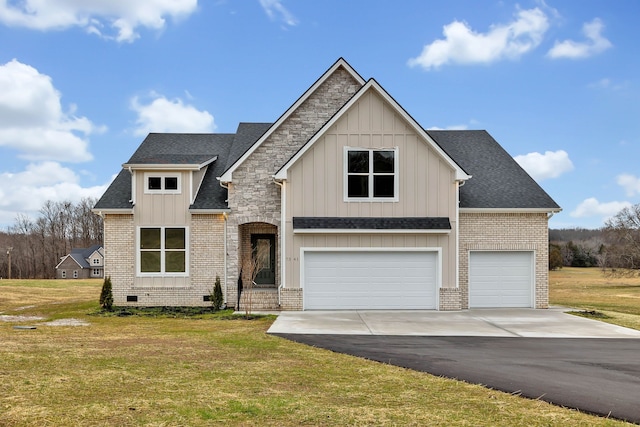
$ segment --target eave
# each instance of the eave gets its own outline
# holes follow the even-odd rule
[[[560,208],[459,208],[460,213],[557,213],[563,210]]]
[[[160,163],[151,164],[142,163],[144,164],[127,163],[123,164],[122,167],[129,170],[178,170],[197,171],[210,164],[217,160],[218,156],[215,156],[210,159],[202,163],[196,164],[197,163],[187,164],[166,164]]]

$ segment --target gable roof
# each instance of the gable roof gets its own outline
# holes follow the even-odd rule
[[[287,171],[315,142],[321,138],[328,129],[332,126],[357,102],[369,91],[374,91],[384,99],[384,101],[391,105],[395,112],[401,116],[423,140],[443,158],[456,173],[456,180],[464,181],[471,178],[459,164],[437,144],[427,132],[399,105],[395,99],[388,94],[376,80],[372,78],[346,103],[337,111],[332,118],[321,127],[311,139],[306,143],[278,170],[274,176],[275,179],[283,180],[287,178]]]
[[[227,202],[227,189],[221,186],[217,178],[226,170],[227,165],[234,162],[271,126],[271,123],[240,123],[236,133],[226,147],[226,150],[221,152],[218,158],[214,163],[210,165],[206,172],[196,196],[195,200],[189,209],[193,211],[212,210],[224,210],[228,209]]]
[[[259,139],[240,156],[228,166],[227,170],[218,178],[222,182],[231,182],[233,173],[275,130],[279,128],[282,123],[305,101],[338,69],[342,68],[348,72],[355,80],[364,85],[365,81],[343,58],[339,58],[300,98],[283,114],[278,119]]]
[[[93,210],[97,212],[106,211],[130,211],[133,207],[131,173],[127,170],[129,166],[136,169],[164,169],[197,170],[208,166],[195,199],[189,209],[196,210],[227,210],[227,190],[220,185],[216,178],[226,169],[226,165],[233,162],[265,132],[272,125],[268,123],[240,123],[235,134],[196,134],[174,133],[152,133],[148,135],[98,201]]]
[[[557,212],[562,209],[513,158],[489,133],[483,130],[461,130],[449,131],[443,130],[433,131],[429,130],[428,134],[473,177],[460,187],[460,209],[466,209],[540,210],[550,212]]]
[[[191,134],[169,133],[150,133],[127,162],[123,164],[123,168],[144,169],[189,169],[198,170],[215,160],[217,155],[214,150],[212,134]],[[221,138],[226,134],[215,134]]]
[[[72,248],[71,253],[62,258],[56,267],[57,268],[65,261],[70,258],[81,268],[91,268],[92,266],[88,263],[87,259],[95,252],[103,247],[100,245],[94,245],[88,248]]]

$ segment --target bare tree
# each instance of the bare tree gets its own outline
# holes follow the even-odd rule
[[[249,280],[244,281],[246,284],[243,290],[246,296],[244,305],[245,309],[245,314],[247,318],[251,317],[253,290],[256,278],[261,271],[269,266],[269,260],[271,248],[268,240],[259,240],[257,246],[253,249],[251,254],[247,254],[243,257],[242,264],[242,270],[244,277]]]
[[[606,221],[604,231],[607,244],[604,250],[605,254],[602,265],[603,270],[611,273],[625,275],[640,275],[640,203],[629,207],[625,208],[620,211],[612,218]]]
[[[86,247],[103,243],[102,219],[91,212],[95,199],[85,198],[76,204],[69,201],[57,202],[47,201],[40,210],[40,216],[34,220],[23,214],[18,214],[14,224],[8,228],[5,238],[7,247],[13,247],[12,254],[12,272],[14,277],[29,278],[48,278],[55,277],[55,267],[63,256],[69,253],[73,247]],[[6,276],[8,265],[2,268]]]

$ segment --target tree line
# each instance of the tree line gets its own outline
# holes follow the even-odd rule
[[[39,211],[38,217],[33,219],[24,214],[18,214],[13,224],[8,227],[6,232],[0,232],[0,277],[7,278],[55,278],[55,267],[63,256],[69,254],[72,248],[85,248],[97,244],[103,244],[103,227],[102,218],[90,212],[98,199],[92,198],[84,198],[76,203],[65,201],[59,202],[47,201]]]
[[[614,216],[606,221],[602,228],[595,230],[576,229],[554,230],[549,230],[549,269],[557,269],[563,266],[582,267],[599,267],[606,273],[632,275],[640,275],[640,203],[623,209]]]

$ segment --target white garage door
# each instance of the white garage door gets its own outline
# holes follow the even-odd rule
[[[308,251],[304,253],[303,280],[304,309],[435,309],[437,305],[437,296],[438,258],[436,252],[396,252],[392,251],[376,252],[327,251]]]
[[[533,307],[533,252],[529,251],[505,252],[499,251],[491,252],[478,251],[470,253],[469,270],[469,308],[510,307]]]

